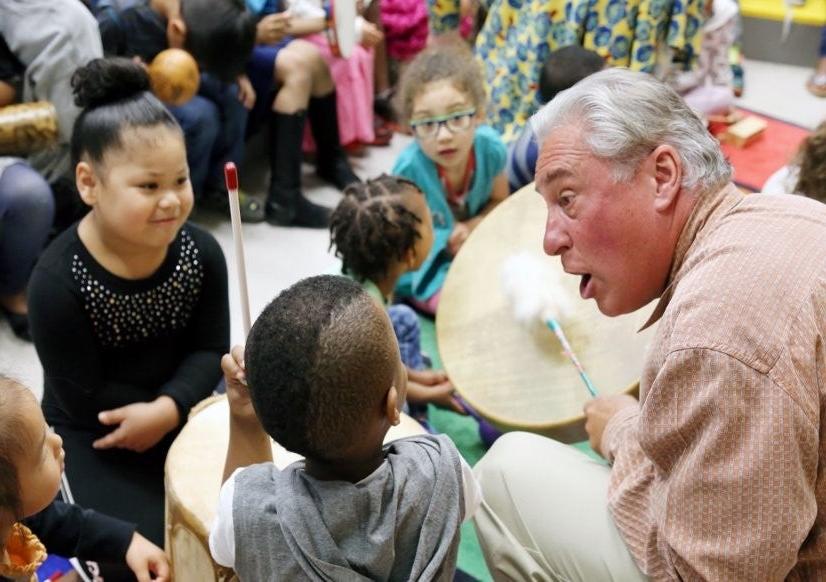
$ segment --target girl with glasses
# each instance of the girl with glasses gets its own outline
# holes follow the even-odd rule
[[[398,108],[403,118],[409,125],[416,140],[402,152],[391,173],[413,181],[424,193],[433,218],[434,241],[429,254],[420,268],[401,277],[396,287],[396,297],[409,298],[416,307],[427,313],[435,314],[442,286],[451,263],[470,233],[493,208],[508,195],[508,184],[505,170],[506,148],[495,130],[483,124],[485,103],[485,92],[481,70],[466,46],[458,44],[431,48],[419,54],[405,71],[400,83]]]

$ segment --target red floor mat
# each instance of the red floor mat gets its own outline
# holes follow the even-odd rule
[[[734,168],[734,182],[743,188],[753,191],[759,191],[768,177],[780,168],[788,163],[795,154],[801,142],[810,132],[805,128],[742,108],[737,108],[745,114],[758,117],[767,121],[768,126],[760,138],[741,150],[729,144],[722,144],[722,150]]]

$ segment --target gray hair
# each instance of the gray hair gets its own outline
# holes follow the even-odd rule
[[[614,179],[618,182],[630,180],[645,157],[659,145],[668,144],[678,152],[683,166],[682,187],[689,191],[701,194],[724,185],[731,180],[732,170],[722,153],[716,140],[711,136],[702,122],[674,90],[648,74],[615,68],[595,73],[558,95],[533,116],[530,123],[540,145],[555,128],[576,124],[584,131],[586,144],[596,157],[610,161],[614,168]]]

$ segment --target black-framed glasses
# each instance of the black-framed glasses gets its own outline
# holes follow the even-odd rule
[[[476,109],[472,109],[429,118],[413,120],[410,123],[410,127],[418,138],[426,139],[435,137],[438,133],[439,129],[443,125],[453,134],[459,133],[467,130],[471,125],[472,120],[476,113]]]

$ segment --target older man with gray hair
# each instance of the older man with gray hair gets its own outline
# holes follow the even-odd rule
[[[632,312],[659,298],[648,325],[660,320],[642,371],[639,401],[624,395],[600,397],[585,405],[586,425],[592,447],[611,463],[610,468],[550,439],[522,433],[504,435],[477,466],[485,501],[475,521],[489,567],[497,580],[826,580],[826,471],[822,471],[826,431],[820,424],[826,413],[826,206],[801,197],[744,196],[731,183],[731,169],[705,127],[672,90],[645,74],[614,69],[595,74],[554,99],[531,120],[542,143],[535,183],[547,206],[545,252],[560,256],[565,271],[581,278],[580,293],[609,317]]]

